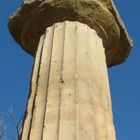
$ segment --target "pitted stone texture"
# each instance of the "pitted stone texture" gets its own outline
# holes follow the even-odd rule
[[[131,44],[128,36],[126,32],[125,28],[120,19],[112,1],[110,0],[25,0],[20,8],[17,12],[12,15],[9,21],[9,28],[16,41],[30,54],[35,55],[39,40],[40,36],[44,33],[46,28],[52,25],[57,22],[62,22],[67,20],[72,21],[78,21],[86,24],[97,31],[98,35],[102,38],[106,53],[106,61],[108,66],[111,66],[122,63],[127,57],[129,53],[131,48]]]

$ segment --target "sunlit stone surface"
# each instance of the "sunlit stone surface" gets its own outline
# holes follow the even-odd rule
[[[96,31],[90,28],[86,25],[78,22],[71,22],[67,21],[62,23],[57,23],[48,28],[47,29],[45,34],[41,38],[36,57],[35,62],[32,81],[31,88],[31,94],[29,100],[27,109],[27,113],[24,124],[23,129],[22,140],[28,140],[26,139],[35,140],[94,140],[115,140],[115,135],[112,116],[111,104],[110,95],[107,72],[107,68],[105,60],[105,55],[103,46],[102,41],[97,34]]]
[[[114,5],[112,0],[34,0],[24,0],[20,8],[10,16],[8,26],[10,31],[17,43],[19,43],[24,50],[35,57],[30,90],[26,113],[25,115],[22,129],[21,140],[115,140],[115,133],[113,123],[109,86],[108,79],[107,68],[115,65],[123,63],[126,59],[131,49],[131,41]]]

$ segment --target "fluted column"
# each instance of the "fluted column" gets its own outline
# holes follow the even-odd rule
[[[100,39],[95,30],[84,24],[77,22],[66,21],[61,23],[56,23],[50,27],[47,28],[45,33],[40,39],[40,41],[36,55],[33,72],[32,78],[30,95],[27,107],[26,117],[24,121],[23,130],[21,140],[115,140],[115,135],[113,123],[112,114],[110,95],[106,62],[104,48],[102,43],[102,39]]]

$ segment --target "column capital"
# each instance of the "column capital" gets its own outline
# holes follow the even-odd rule
[[[20,8],[11,16],[8,24],[10,31],[14,37],[16,41],[20,44],[22,48],[30,54],[34,56],[36,52],[39,40],[41,35],[45,32],[46,28],[52,25],[57,22],[62,22],[66,20],[73,21],[78,21],[82,23],[86,24],[93,29],[95,29],[99,36],[102,38],[105,49],[107,66],[111,66],[122,63],[127,57],[130,51],[131,47],[131,42],[126,30],[122,22],[114,5],[112,0],[86,0],[88,1],[82,0],[24,0],[24,1]]]

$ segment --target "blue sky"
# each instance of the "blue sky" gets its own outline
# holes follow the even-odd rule
[[[133,37],[134,45],[129,57],[125,63],[111,68],[109,70],[109,75],[111,92],[114,117],[115,126],[116,130],[117,140],[140,140],[140,38],[140,0],[115,0],[116,5],[123,20],[126,26],[130,36]],[[30,78],[33,62],[33,58],[22,50],[19,46],[13,39],[8,30],[7,25],[7,21],[10,14],[18,8],[22,0],[0,0],[0,112],[2,113],[6,122],[8,126],[7,133],[8,137],[6,138],[9,140],[13,140],[12,135],[15,135],[15,131],[12,123],[7,116],[3,114],[7,112],[8,108],[13,107],[13,112],[14,116],[18,119],[20,115],[24,110],[27,97],[29,89],[29,84]]]

